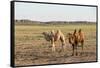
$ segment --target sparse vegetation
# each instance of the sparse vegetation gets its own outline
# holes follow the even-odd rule
[[[88,23],[90,24],[76,24],[78,25],[72,24],[54,24],[56,25],[49,24],[43,25],[37,24],[33,25],[29,24],[30,25],[21,24],[21,25],[16,24],[15,27],[15,62],[16,66],[29,65],[36,65],[47,64],[64,63],[81,62],[96,61],[96,23],[92,24]],[[66,48],[65,52],[60,52],[60,48],[61,44],[60,43],[62,42],[56,42],[56,46],[57,50],[56,52],[52,52],[52,50],[50,46],[50,43],[45,40],[43,34],[42,36],[42,32],[48,32],[52,30],[52,29],[55,30],[59,29],[63,32],[66,37],[67,33],[72,32],[73,32],[74,29],[78,29],[80,28],[84,31],[85,37],[84,51],[81,56],[81,53],[80,55],[81,49],[79,46],[79,55],[77,56],[71,56],[72,52],[72,48],[70,44],[67,41],[69,40],[66,40]]]

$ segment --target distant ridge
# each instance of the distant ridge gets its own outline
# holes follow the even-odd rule
[[[24,20],[15,20],[15,24],[95,24],[97,22],[84,21],[49,21],[47,22],[35,21],[23,19]]]

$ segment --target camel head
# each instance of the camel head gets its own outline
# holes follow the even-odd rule
[[[44,35],[45,35],[48,33],[46,32],[41,33]]]
[[[51,35],[49,33],[45,32],[41,33],[43,34],[46,41],[50,41],[51,39]]]

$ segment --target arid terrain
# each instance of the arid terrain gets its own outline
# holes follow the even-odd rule
[[[96,61],[96,24],[76,24],[78,25],[74,24],[66,24],[58,25],[60,24],[56,25],[48,24],[46,25],[15,25],[15,64],[16,66],[31,65],[35,65],[50,64],[54,64],[67,63],[84,62]],[[64,52],[59,50],[61,50],[61,42],[59,41],[57,41],[55,45],[56,45],[56,52],[52,52],[52,48],[50,44],[51,43],[45,40],[43,35],[42,32],[50,32],[52,29],[56,31],[58,29],[60,29],[64,34],[67,39],[67,33],[75,31],[73,30],[75,29],[79,29],[81,28],[85,35],[85,40],[84,49],[82,53],[81,52],[81,47],[78,47],[78,56],[74,56],[70,55],[72,54],[72,47],[68,42],[68,40],[66,40],[66,47]]]

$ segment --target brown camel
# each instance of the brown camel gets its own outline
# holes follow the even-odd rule
[[[72,46],[73,47],[73,51],[72,55],[75,55],[73,54],[77,55],[78,54],[77,49],[79,44],[81,44],[82,50],[83,52],[84,39],[84,34],[80,28],[78,32],[77,32],[75,28],[74,33],[68,33],[68,35],[69,39],[68,37],[69,42]],[[76,51],[76,52],[75,53],[75,51]]]

